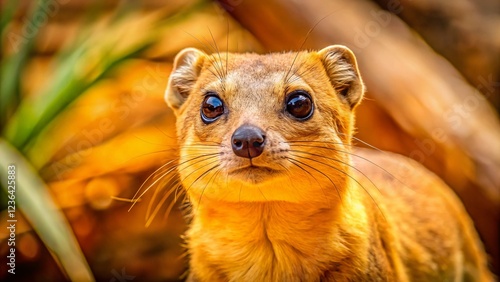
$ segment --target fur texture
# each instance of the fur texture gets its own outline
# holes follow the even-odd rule
[[[186,235],[190,264],[189,281],[492,281],[485,255],[472,223],[458,199],[442,181],[413,161],[393,154],[352,148],[351,141],[354,128],[353,110],[362,99],[364,88],[354,55],[346,47],[334,45],[317,52],[277,53],[264,55],[224,53],[209,55],[192,48],[183,50],[176,58],[165,96],[167,102],[177,115],[177,131],[180,147],[178,173],[192,205],[192,221]],[[265,133],[265,148],[260,156],[250,159],[236,156],[231,149],[231,137],[234,131],[245,123],[258,127]],[[309,92],[313,105],[313,114],[308,120],[298,120],[286,112],[287,97],[295,91]],[[206,123],[200,117],[200,110],[206,96],[215,95],[223,102],[224,112],[214,122]]]

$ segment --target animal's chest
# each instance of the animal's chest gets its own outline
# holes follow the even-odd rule
[[[272,239],[267,237],[250,240],[241,240],[237,242],[226,241],[224,244],[213,244],[205,246],[205,255],[196,256],[206,265],[211,265],[216,271],[215,275],[216,279],[208,279],[214,281],[302,281],[321,281],[322,273],[327,270],[330,258],[324,252],[324,248],[319,244],[315,245],[308,243],[304,243]],[[193,275],[193,281],[197,281]]]

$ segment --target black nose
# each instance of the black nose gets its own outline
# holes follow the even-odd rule
[[[263,152],[265,143],[265,136],[262,130],[256,126],[248,125],[242,125],[234,132],[231,139],[233,152],[239,157],[250,158],[254,158],[258,156]]]

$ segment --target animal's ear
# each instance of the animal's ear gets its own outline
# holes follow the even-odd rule
[[[358,68],[355,56],[351,50],[344,46],[340,45],[331,45],[317,52],[320,56],[331,83],[336,92],[343,97],[353,109],[361,100],[364,93],[364,87]]]
[[[173,109],[176,114],[178,109],[180,108],[188,96],[197,80],[202,66],[205,53],[195,48],[186,48],[178,53],[175,58],[173,67],[165,93],[165,100],[169,106]]]

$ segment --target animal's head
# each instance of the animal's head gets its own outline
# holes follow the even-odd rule
[[[344,191],[350,159],[348,154],[353,130],[353,110],[362,99],[364,88],[353,53],[344,46],[334,45],[317,52],[277,53],[263,55],[226,53],[208,55],[201,51],[191,48],[182,50],[176,57],[165,95],[166,101],[177,115],[177,132],[180,148],[178,171],[184,187],[192,199],[205,198],[224,201],[321,201],[338,199]]]

